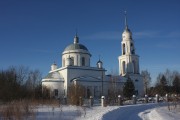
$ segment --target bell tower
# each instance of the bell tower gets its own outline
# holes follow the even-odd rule
[[[135,86],[135,94],[139,96],[143,96],[144,94],[143,80],[141,74],[140,76],[139,63],[139,56],[136,54],[135,49],[134,41],[132,37],[132,34],[128,26],[127,21],[127,16],[125,12],[125,28],[122,34],[122,39],[121,43],[122,55],[118,57],[119,63],[119,72],[120,76],[124,76],[125,78],[130,77],[133,82]]]
[[[131,31],[130,30],[128,27],[127,22],[127,16],[125,12],[125,28],[123,33],[122,34],[121,49],[122,47],[122,55],[118,57],[119,61],[119,71],[120,75],[124,76],[128,74],[139,74],[139,57],[135,52],[134,40],[133,40]]]

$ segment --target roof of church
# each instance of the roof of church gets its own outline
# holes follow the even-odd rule
[[[76,50],[80,50],[79,49],[88,51],[88,50],[84,45],[80,44],[79,43],[79,36],[78,38],[77,33],[74,38],[74,43],[67,46],[64,51]]]
[[[63,79],[63,77],[57,72],[50,72],[52,73],[48,73],[48,75],[43,79]]]
[[[77,43],[73,43],[75,44],[71,44],[66,47],[64,51],[75,50],[81,49],[84,50],[88,51],[88,50],[84,45]]]

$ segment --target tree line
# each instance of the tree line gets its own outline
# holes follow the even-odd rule
[[[0,101],[11,101],[13,100],[35,98],[33,99],[46,98],[50,98],[49,95],[49,91],[47,88],[43,88],[43,94],[42,91],[42,86],[41,82],[42,78],[41,73],[39,70],[32,70],[27,67],[23,66],[17,66],[19,67],[12,66],[8,68],[8,69],[0,71]],[[141,74],[143,78],[145,94],[150,95],[148,96],[153,96],[156,94],[163,96],[168,93],[176,94],[180,94],[180,73],[176,71],[171,71],[167,69],[164,73],[159,73],[155,84],[152,88],[151,83],[151,78],[150,73],[146,70],[142,71]],[[131,97],[134,92],[134,86],[132,80],[131,81],[128,77],[127,81],[124,86],[123,91],[123,95],[127,97]],[[74,95],[70,95],[68,96],[72,96]],[[131,88],[133,89],[128,89]]]
[[[159,73],[155,82],[154,86],[151,85],[151,79],[150,72],[147,70],[143,70],[141,73],[141,75],[143,79],[144,87],[144,91],[146,95],[151,96],[156,96],[154,95],[159,94],[161,96],[165,96],[167,94],[180,94],[180,73],[177,71],[171,71],[168,69],[163,73]],[[135,89],[133,81],[128,77],[124,85],[123,89],[123,93],[124,97],[128,98],[129,100],[135,93]]]
[[[41,72],[38,70],[31,70],[27,67],[23,66],[15,67],[16,66],[12,66],[5,70],[1,70],[0,73],[0,101],[4,101],[4,102],[21,99],[37,98],[41,98],[42,96],[42,90],[41,81],[42,77],[41,76]]]
[[[145,88],[146,90],[147,88],[147,94],[151,96],[154,96],[156,94],[160,94],[158,95],[164,96],[169,93],[170,94],[180,94],[180,73],[177,71],[170,71],[168,68],[165,72],[161,73],[159,73],[155,82],[155,84],[152,88],[150,85],[151,81],[150,77],[150,73],[146,70],[146,74],[143,75],[147,77],[143,77]]]

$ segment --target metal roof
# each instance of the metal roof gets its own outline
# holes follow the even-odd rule
[[[73,44],[71,44],[66,47],[64,51],[75,50],[79,50],[80,49],[88,51],[88,50],[84,45],[77,43]]]

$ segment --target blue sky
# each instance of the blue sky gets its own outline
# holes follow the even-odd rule
[[[73,42],[73,39],[77,28],[80,42],[86,46],[92,54],[91,61],[91,66],[96,66],[96,62],[98,61],[100,55],[108,74],[109,73],[118,74],[118,56],[121,55],[121,35],[124,29],[124,11],[127,10],[128,23],[129,27],[132,31],[136,49],[136,53],[140,56],[140,69],[143,70],[147,69],[151,74],[152,79],[155,80],[158,73],[163,72],[167,69],[180,71],[180,11],[180,0],[20,0],[0,0],[0,40],[1,44],[0,51],[0,69],[5,69],[12,65],[17,66],[22,65],[30,67],[32,69],[39,69],[42,73],[44,77],[50,69],[50,65],[55,61],[61,67],[61,55],[65,47]]]

